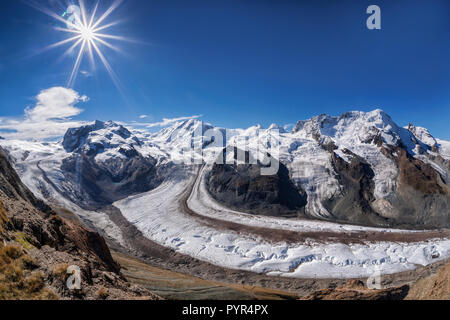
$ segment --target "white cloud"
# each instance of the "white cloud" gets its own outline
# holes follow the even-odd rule
[[[89,97],[81,96],[74,90],[62,87],[54,87],[52,88],[41,91],[37,97],[36,96],[37,102],[33,108],[28,108],[25,110],[25,114],[28,119],[32,121],[41,121],[51,119],[65,119],[79,114],[84,110],[74,107],[79,102],[87,102]]]
[[[90,101],[88,97],[84,95],[80,96],[79,93],[71,89],[60,87],[53,87],[40,92],[36,98],[36,103],[34,107],[29,107],[24,110],[24,115],[22,119],[12,118],[0,118],[0,135],[10,139],[31,140],[41,140],[54,138],[62,136],[68,128],[82,125],[83,122],[72,120],[69,118],[80,114],[83,110],[76,107],[79,102],[85,102]]]
[[[84,111],[76,106],[77,104],[89,101],[88,97],[68,88],[60,87],[54,87],[41,91],[36,97],[36,103],[34,106],[25,108],[23,117],[10,118],[0,117],[0,136],[10,139],[27,140],[34,140],[39,141],[53,139],[62,137],[69,128],[78,127],[88,123],[70,119]],[[141,123],[123,124],[135,127],[145,127],[149,128],[158,127],[164,127],[177,122],[192,119],[202,118],[202,114],[184,117],[172,118],[164,118],[162,121],[153,123]],[[141,115],[139,119],[144,119],[149,118],[149,115]]]
[[[164,118],[162,121],[153,123],[147,124],[147,127],[151,128],[154,127],[162,127],[167,126],[171,124],[176,122],[188,120],[193,119],[197,119],[203,116],[201,115],[195,115],[191,116],[175,118],[171,118],[171,119]]]

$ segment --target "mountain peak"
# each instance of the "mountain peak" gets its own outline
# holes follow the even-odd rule
[[[68,129],[64,137],[62,142],[64,149],[68,152],[73,152],[77,150],[83,151],[87,151],[88,154],[93,153],[97,154],[100,150],[108,148],[115,148],[121,145],[126,145],[130,146],[137,145],[141,145],[141,143],[137,137],[133,136],[129,130],[123,126],[112,121],[105,122],[97,120],[90,124],[75,128]]]
[[[365,122],[369,124],[373,124],[374,126],[379,127],[396,126],[389,115],[381,109],[376,109],[370,112],[356,111],[351,111],[343,113],[338,116],[331,116],[326,114],[322,114],[311,118],[307,120],[302,120],[298,121],[296,125],[293,129],[293,133],[298,132],[302,130],[315,131],[322,131],[319,129],[323,129],[327,127],[337,125],[339,122],[342,125],[348,125],[348,124],[356,121],[361,122]]]
[[[437,146],[437,142],[436,140],[431,134],[427,128],[416,126],[411,123],[405,128],[413,134],[415,138],[424,144],[432,148]]]

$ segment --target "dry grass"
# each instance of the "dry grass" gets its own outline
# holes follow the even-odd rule
[[[2,201],[0,199],[0,232],[1,234],[4,230],[4,225],[8,222],[8,218],[6,214],[6,210],[5,209]]]
[[[31,271],[37,267],[37,266],[31,257],[25,254],[21,246],[12,244],[4,246],[0,245],[0,300],[54,300],[59,297],[46,287],[45,286],[43,276],[41,272]]]
[[[105,300],[109,297],[109,293],[108,290],[103,287],[99,289],[96,294],[97,294],[97,298],[100,300]]]
[[[69,265],[64,263],[65,264],[59,264],[53,267],[53,268],[52,272],[55,277],[60,279],[62,281],[66,281],[69,275],[67,274],[67,270],[69,267]]]

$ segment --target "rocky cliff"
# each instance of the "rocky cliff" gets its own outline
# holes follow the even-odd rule
[[[33,194],[23,185],[14,169],[12,168],[4,151],[0,148],[0,299],[132,299],[139,298],[156,299],[157,297],[146,290],[130,285],[120,273],[120,267],[113,259],[104,239],[97,233],[89,230],[78,224],[66,220],[58,216],[51,208],[35,198]],[[81,287],[68,287],[67,283],[75,269],[80,271]]]

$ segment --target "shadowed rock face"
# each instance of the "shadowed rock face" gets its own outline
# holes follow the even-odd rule
[[[341,194],[334,197],[323,203],[329,212],[331,212],[335,220],[346,222],[366,225],[389,226],[387,219],[381,217],[372,210],[371,203],[375,200],[373,195],[374,189],[374,172],[368,163],[362,158],[354,154],[348,150],[343,151],[352,158],[350,164],[333,152],[333,148],[328,148],[331,153],[331,158],[333,167],[337,174],[337,179],[342,187]]]
[[[383,147],[382,152],[396,163],[399,171],[399,175],[397,181],[397,189],[395,195],[390,201],[393,207],[395,223],[400,226],[412,226],[415,228],[446,228],[450,227],[450,204],[449,181],[445,181],[443,177],[432,167],[428,164],[411,156],[406,150],[401,147],[393,147],[387,148]]]
[[[263,166],[258,160],[258,164],[248,164],[250,156],[248,152],[245,152],[246,164],[214,164],[207,180],[207,188],[213,197],[227,206],[255,214],[280,216],[287,215],[296,215],[303,214],[306,203],[306,195],[303,190],[297,188],[290,179],[288,170],[284,165],[280,163],[280,168],[277,174],[268,176],[261,175],[261,170]],[[237,159],[237,151],[235,148],[234,153],[234,159]]]
[[[410,155],[404,146],[391,146],[383,145],[379,137],[366,143],[374,143],[380,147],[380,151],[387,157],[394,161],[398,169],[397,186],[394,195],[387,199],[389,203],[387,210],[379,211],[373,194],[374,190],[374,172],[368,163],[362,158],[347,150],[343,150],[351,158],[351,162],[347,163],[334,152],[336,148],[333,143],[321,146],[331,153],[331,160],[338,179],[342,187],[340,194],[328,200],[323,203],[336,221],[373,226],[396,227],[411,229],[427,229],[446,228],[450,226],[450,202],[448,182],[430,165]]]
[[[43,212],[48,213],[52,211],[50,207],[46,205],[43,201],[36,198],[33,194],[21,181],[18,175],[11,165],[7,155],[5,151],[0,147],[0,190],[4,192],[7,196],[12,198],[17,199],[21,198],[29,202]]]
[[[88,208],[95,208],[110,204],[118,200],[133,194],[149,191],[160,184],[161,178],[157,176],[157,171],[155,167],[156,161],[152,158],[139,155],[127,158],[119,158],[109,159],[105,162],[101,163],[96,162],[94,158],[84,154],[75,154],[70,157],[63,160],[62,169],[66,180],[70,182],[70,188],[74,190],[63,191],[71,200],[83,207]]]

